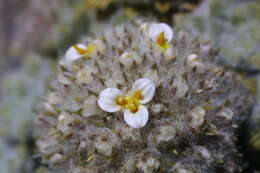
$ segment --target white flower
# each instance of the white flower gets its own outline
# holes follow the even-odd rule
[[[76,44],[78,45],[71,46],[67,51],[65,55],[65,59],[68,61],[74,61],[85,56],[86,56],[92,52],[96,49],[96,46],[95,45],[91,45],[87,46],[83,44]]]
[[[143,104],[145,104],[151,101],[155,93],[155,87],[154,83],[150,80],[146,78],[142,78],[135,81],[132,87],[132,89],[128,94],[124,95],[123,94],[119,89],[115,88],[107,88],[102,91],[99,96],[98,103],[99,107],[105,111],[108,112],[114,112],[118,111],[122,109],[124,110],[124,119],[128,125],[134,128],[139,128],[143,127],[147,124],[149,117],[149,113],[147,109]]]
[[[169,48],[169,42],[172,40],[173,36],[173,32],[170,26],[164,23],[158,23],[156,24],[151,24],[149,28],[149,35],[156,44],[165,51]]]

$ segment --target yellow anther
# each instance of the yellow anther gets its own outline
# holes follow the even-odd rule
[[[143,99],[143,96],[140,90],[133,92],[133,95],[129,96],[118,96],[116,99],[116,103],[126,109],[132,110],[130,111],[133,113],[137,112],[140,104],[139,100]]]
[[[119,96],[118,98],[117,96],[116,102],[117,104],[122,106],[127,104],[127,101],[124,96]]]
[[[96,49],[96,46],[94,45],[90,45],[86,48],[81,48],[76,45],[73,46],[80,55],[82,55],[90,53]]]
[[[82,55],[87,53],[88,51],[87,47],[86,49],[78,47],[77,45],[72,46],[75,48],[78,53]]]
[[[128,105],[128,109],[130,109],[132,113],[134,113],[138,111],[138,109],[139,105],[135,103],[131,103]]]
[[[164,46],[166,44],[167,40],[165,39],[164,32],[161,32],[157,38],[157,42],[160,46]]]
[[[138,100],[142,100],[144,98],[141,91],[139,90],[138,90],[134,92],[133,97],[137,99]]]
[[[161,32],[157,38],[157,40],[156,40],[158,45],[163,49],[166,50],[169,46],[167,40],[166,38],[165,40],[165,37],[164,32]]]

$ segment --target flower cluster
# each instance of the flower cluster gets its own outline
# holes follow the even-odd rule
[[[115,112],[121,109],[125,110],[124,114],[124,118],[127,124],[133,128],[137,128],[144,127],[148,121],[149,113],[146,107],[142,105],[147,103],[151,101],[155,93],[155,87],[152,81],[148,79],[138,79],[133,85],[132,91],[125,96],[122,93],[119,89],[115,88],[108,88],[104,90],[100,93],[100,98],[99,96],[98,104],[104,111],[109,112]],[[149,26],[149,36],[158,47],[165,51],[170,47],[170,43],[173,37],[173,32],[170,26],[164,23],[154,23]],[[67,61],[74,61],[83,57],[88,57],[96,49],[96,45],[89,45],[87,46],[83,44],[78,44],[69,48],[65,56]]]

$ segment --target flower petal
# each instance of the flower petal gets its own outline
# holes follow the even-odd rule
[[[124,119],[128,125],[134,128],[139,128],[144,127],[147,123],[149,118],[149,114],[148,111],[146,107],[142,105],[140,105],[137,112],[133,113],[128,109],[124,112]]]
[[[67,51],[65,55],[65,59],[68,61],[74,61],[84,56],[84,54],[80,54],[75,48],[74,46],[71,46]],[[87,49],[87,46],[83,44],[77,44],[76,46],[80,48],[81,49]]]
[[[107,88],[105,89],[100,93],[98,101],[98,104],[100,108],[107,112],[115,112],[120,110],[121,108],[121,106],[117,104],[115,100],[118,96],[122,95],[122,93],[119,89],[115,88]]]
[[[164,32],[165,38],[166,38],[168,42],[172,40],[173,36],[173,32],[171,27],[167,24],[163,23],[153,23],[155,24],[151,24],[149,28],[149,35],[155,42],[157,38],[161,32]]]
[[[151,101],[155,93],[155,86],[153,82],[149,79],[145,78],[140,79],[136,80],[134,84],[133,85],[132,89],[134,92],[139,90],[139,92],[140,90],[143,97],[140,101],[141,104],[145,104]]]

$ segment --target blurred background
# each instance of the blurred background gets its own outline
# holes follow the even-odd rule
[[[222,65],[235,71],[241,75],[241,79],[255,95],[257,100],[260,99],[260,49],[260,0],[254,0],[43,0],[0,0],[0,7],[0,173],[48,173],[48,165],[42,164],[40,158],[35,149],[33,134],[33,121],[48,89],[48,83],[55,74],[57,63],[69,46],[76,43],[82,38],[87,36],[96,37],[108,25],[121,23],[127,20],[156,20],[171,24],[177,29],[185,30],[201,37],[204,41],[208,41],[220,50],[220,58]],[[246,171],[256,173],[260,166],[260,108],[258,102],[252,111],[252,115],[244,126],[241,133],[245,133],[242,138],[248,162],[252,167]],[[257,134],[253,139],[251,134]]]

